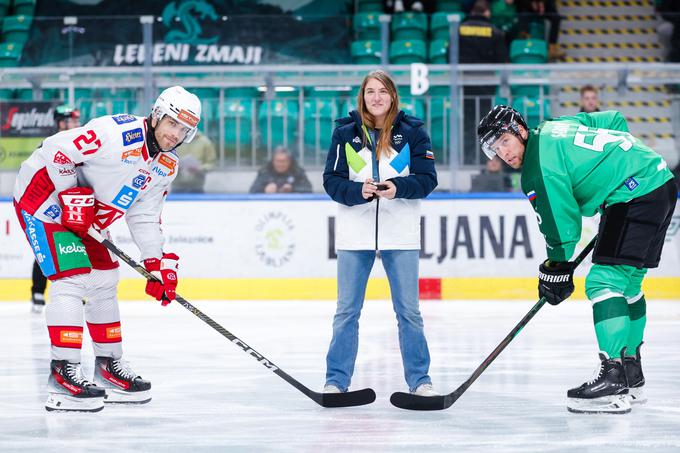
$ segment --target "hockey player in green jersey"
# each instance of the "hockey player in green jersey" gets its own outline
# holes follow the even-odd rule
[[[646,321],[646,302],[640,286],[647,270],[658,266],[665,237],[676,204],[677,194],[672,174],[663,158],[629,133],[625,118],[617,111],[585,113],[548,120],[530,131],[521,115],[509,106],[496,105],[481,121],[477,130],[483,151],[490,158],[497,155],[513,168],[521,170],[521,186],[536,212],[540,230],[546,239],[547,259],[539,267],[539,296],[555,306],[572,295],[574,266],[569,260],[581,235],[582,216],[589,217],[601,212],[597,243],[593,253],[593,265],[586,278],[586,294],[592,305],[595,330],[600,351],[600,367],[595,378],[568,392],[568,409],[573,412],[598,413],[623,413],[631,411],[631,403],[645,402],[642,392],[644,381],[639,353]]]

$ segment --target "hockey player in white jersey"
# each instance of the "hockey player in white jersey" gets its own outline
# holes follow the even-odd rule
[[[151,384],[137,375],[122,358],[122,333],[117,298],[118,262],[103,246],[86,233],[91,225],[109,238],[107,227],[124,215],[134,241],[139,248],[146,268],[163,282],[147,281],[146,293],[166,304],[174,300],[177,281],[178,255],[164,252],[160,216],[168,189],[178,170],[175,149],[181,144],[194,138],[201,113],[201,105],[198,97],[175,85],[163,91],[157,99],[148,118],[123,114],[96,118],[81,127],[58,133],[46,139],[21,166],[14,189],[14,203],[17,215],[42,271],[52,282],[46,318],[51,343],[51,362],[46,410],[99,411],[107,403],[145,403],[151,400]],[[80,366],[83,326],[83,312],[96,356],[93,382],[83,376]]]

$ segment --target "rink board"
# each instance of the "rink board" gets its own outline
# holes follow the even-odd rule
[[[334,299],[336,295],[336,259],[334,247],[336,204],[323,195],[279,197],[236,196],[175,197],[167,202],[163,215],[163,228],[166,239],[165,249],[180,255],[180,291],[186,298],[205,299]],[[496,197],[473,195],[437,195],[423,201],[421,206],[422,246],[420,265],[422,299],[524,299],[536,297],[536,267],[546,257],[544,241],[531,206],[521,195],[509,194]],[[29,277],[33,256],[9,202],[1,202],[0,209],[2,232],[0,239],[0,301],[25,299],[30,287]],[[668,233],[660,267],[650,271],[644,287],[649,298],[680,299],[680,209],[678,209]],[[140,299],[144,285],[135,272],[122,262],[119,298],[126,300]],[[389,298],[389,288],[379,259],[372,272],[367,295],[369,299]],[[111,227],[114,242],[136,260],[140,256],[123,220]],[[598,216],[584,219],[581,247],[596,233]],[[583,279],[591,264],[585,261],[577,271],[577,297],[583,297]]]

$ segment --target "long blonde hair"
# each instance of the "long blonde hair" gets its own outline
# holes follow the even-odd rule
[[[377,143],[375,145],[376,158],[379,159],[384,150],[386,153],[391,144],[391,127],[399,111],[399,95],[395,83],[387,73],[381,70],[375,70],[366,75],[361,85],[357,98],[358,111],[361,118],[362,124],[371,129],[375,129],[375,118],[368,110],[365,104],[364,95],[365,87],[370,79],[375,79],[382,83],[389,92],[392,102],[385,119],[384,126]],[[364,146],[368,137],[364,136],[363,140]]]

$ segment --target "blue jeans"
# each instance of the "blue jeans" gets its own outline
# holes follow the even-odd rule
[[[376,255],[375,250],[338,251],[338,304],[333,323],[333,335],[327,355],[326,384],[335,385],[344,392],[348,389],[354,369],[358,348],[359,319],[364,300],[367,283]],[[406,381],[411,391],[425,383],[432,383],[428,373],[430,362],[429,352],[423,329],[423,322],[419,309],[418,266],[419,250],[386,250],[380,252],[383,264],[389,282],[394,310],[397,316],[400,347]]]

